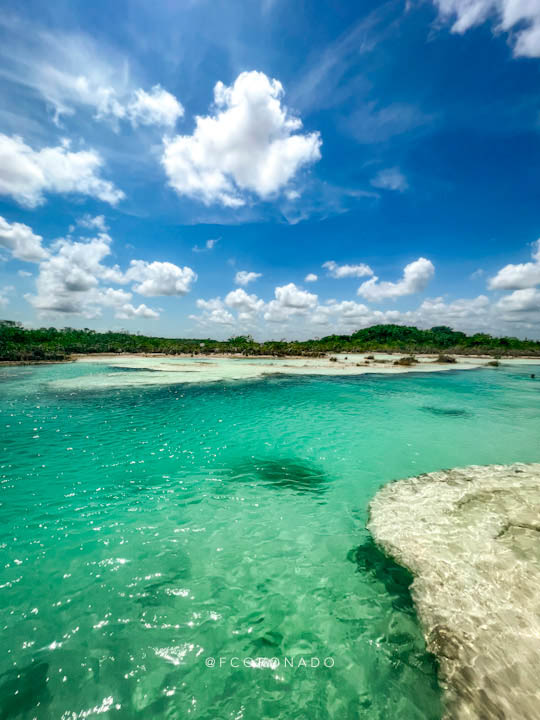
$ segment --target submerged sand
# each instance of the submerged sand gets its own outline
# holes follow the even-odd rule
[[[381,489],[371,503],[369,529],[380,546],[400,564],[409,569],[415,577],[411,590],[424,630],[428,648],[439,658],[441,682],[446,696],[446,717],[454,719],[502,719],[537,720],[540,716],[540,685],[538,678],[540,663],[540,463],[465,468],[436,472],[392,483]]]
[[[458,357],[455,363],[437,363],[435,355],[417,356],[419,363],[406,367],[393,365],[400,356],[373,352],[374,359],[368,359],[369,352],[365,354],[333,355],[321,358],[267,358],[198,356],[194,357],[155,355],[91,355],[78,357],[75,362],[109,367],[112,372],[83,373],[79,376],[51,383],[55,387],[67,389],[102,389],[120,387],[135,387],[145,385],[160,385],[254,379],[274,374],[347,376],[371,373],[412,373],[419,372],[478,368],[487,364],[491,358],[467,357]],[[530,359],[508,359],[504,363],[535,363]]]

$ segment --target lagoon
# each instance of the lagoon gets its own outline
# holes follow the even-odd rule
[[[435,659],[428,653],[408,589],[412,577],[382,554],[365,528],[368,506],[378,489],[394,479],[461,465],[539,461],[538,421],[540,409],[539,365],[518,365],[432,373],[340,375],[286,374],[208,382],[110,383],[99,376],[140,374],[105,363],[79,363],[1,368],[0,399],[0,545],[3,555],[0,602],[3,653],[0,663],[0,718],[171,718],[318,719],[441,718],[443,711]]]

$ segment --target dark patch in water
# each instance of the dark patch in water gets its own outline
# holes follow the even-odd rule
[[[281,648],[284,638],[282,634],[277,631],[268,631],[253,640],[252,646],[258,650],[266,650],[270,648]]]
[[[410,614],[414,613],[413,603],[409,589],[414,579],[411,573],[388,557],[379,549],[371,538],[348,552],[347,559],[351,562],[356,563],[358,572],[370,575],[376,580],[382,583],[392,600],[392,604],[395,609]]]
[[[278,460],[267,460],[255,459],[241,463],[230,469],[234,480],[249,482],[261,483],[269,487],[279,489],[291,489],[298,492],[319,494],[325,491],[329,479],[319,468],[304,461],[283,458]]]
[[[455,417],[472,417],[472,413],[467,410],[459,408],[445,408],[434,406],[424,406],[419,409],[425,412],[440,416]]]
[[[147,373],[160,372],[160,370],[143,367],[128,367],[112,366],[107,369],[114,372],[129,373],[136,373],[143,372]]]
[[[51,700],[47,685],[47,679],[49,664],[44,662],[30,664],[20,669],[11,669],[0,675],[0,720],[5,720],[18,717],[35,709],[39,701],[41,710]]]
[[[377,642],[382,644],[383,649],[390,654],[393,669],[400,674],[408,667],[428,679],[433,695],[429,703],[429,709],[425,716],[431,718],[440,717],[442,713],[439,705],[440,689],[437,680],[438,662],[435,656],[427,650],[424,639],[416,621],[416,615],[410,591],[414,577],[407,569],[399,565],[379,549],[371,537],[348,553],[347,559],[356,564],[358,573],[370,575],[373,580],[382,584],[390,597],[393,609],[410,617],[405,621],[391,618],[383,635],[377,637]],[[423,705],[426,699],[418,697]]]

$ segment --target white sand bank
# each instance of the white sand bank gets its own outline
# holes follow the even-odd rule
[[[457,363],[447,364],[434,363],[436,356],[417,356],[419,363],[408,368],[392,365],[399,355],[374,354],[376,360],[366,360],[368,354],[334,355],[336,362],[326,358],[256,358],[201,356],[194,357],[154,355],[92,355],[79,357],[76,362],[111,367],[111,373],[98,372],[51,383],[59,388],[90,389],[185,383],[251,379],[273,374],[352,375],[359,375],[367,373],[409,373],[458,369],[473,369],[487,364],[490,358],[466,357],[457,358]],[[534,363],[534,360],[510,359],[503,363]],[[133,372],[117,372],[122,369]]]
[[[369,528],[378,544],[400,564],[408,568],[415,577],[411,590],[430,650],[439,658],[441,680],[447,700],[447,717],[453,720],[494,719],[538,720],[540,713],[540,464],[517,464],[508,466],[471,467],[433,473],[392,483],[381,489],[371,503]]]

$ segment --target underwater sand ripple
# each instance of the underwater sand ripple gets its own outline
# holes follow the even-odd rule
[[[475,466],[431,473],[391,483],[380,490],[371,503],[368,528],[379,545],[396,561],[411,571],[415,578],[411,590],[425,633],[428,649],[439,658],[440,677],[446,699],[446,717],[454,719],[516,718],[531,720],[539,718],[540,696],[538,669],[540,662],[540,463],[511,465]]]

